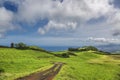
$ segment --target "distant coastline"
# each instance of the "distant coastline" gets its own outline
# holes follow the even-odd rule
[[[41,47],[46,50],[51,51],[61,51],[66,50],[71,47],[73,48],[77,48],[82,46],[38,46]],[[120,51],[120,46],[118,45],[110,45],[112,46],[108,45],[110,46],[104,45],[100,45],[102,46],[94,46],[96,47],[100,50],[108,52],[116,52]]]

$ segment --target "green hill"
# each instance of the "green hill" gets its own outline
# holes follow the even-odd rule
[[[50,64],[51,66],[50,61],[54,56],[47,53],[38,51],[30,50],[20,50],[16,49],[4,48],[0,48],[0,67],[1,73],[0,80],[13,80],[13,79],[18,77],[21,76],[26,75],[28,74],[36,71],[47,66],[49,67]]]
[[[53,53],[54,55],[48,53],[48,52],[33,50],[23,50],[7,48],[0,48],[0,80],[12,80],[19,77],[30,74],[34,72],[44,70],[52,65],[51,63],[56,62],[64,62],[65,64],[60,72],[55,78],[54,80],[120,80],[120,61],[119,57],[115,58],[115,56],[106,55],[98,54],[101,52],[95,51],[83,51],[81,52],[77,51],[73,51],[72,54],[74,53],[74,55],[69,55],[69,58],[59,57],[54,56],[55,54],[59,54],[67,53],[67,51],[55,52]],[[118,56],[120,55],[115,55]],[[75,55],[77,56],[74,56]]]
[[[63,68],[59,74],[56,78],[55,80],[120,80],[120,57],[118,60],[118,57],[116,58],[114,57],[113,59],[113,56],[103,55],[98,54],[98,52],[94,51],[86,51],[84,52],[76,52],[77,56],[72,56],[69,58],[63,60],[63,62],[67,63],[66,64]],[[120,56],[120,55],[115,55],[118,56],[119,56]],[[62,59],[61,60],[62,62]]]

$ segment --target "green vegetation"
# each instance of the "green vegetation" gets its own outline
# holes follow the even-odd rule
[[[65,63],[65,64],[58,75],[56,76],[54,80],[120,80],[120,55],[101,55],[104,53],[97,50],[90,49],[83,51],[63,51],[50,53],[40,48],[33,46],[32,46],[28,48],[30,49],[20,50],[22,49],[6,48],[0,48],[0,80],[12,80],[19,77],[30,74],[34,72],[44,70],[54,64],[50,64],[52,63],[57,62],[61,62]],[[68,57],[66,59],[66,56],[70,56]],[[55,55],[59,55],[58,57]]]
[[[15,44],[15,48],[20,49],[28,49],[28,47],[25,43],[19,42],[21,43],[17,43]],[[14,42],[13,45],[11,42],[11,47],[13,47],[14,46]]]
[[[57,76],[55,79],[56,80],[120,80],[120,75],[119,77],[120,71],[120,57],[119,60],[116,60],[109,56],[105,55],[95,54],[97,52],[92,51],[89,51],[85,52],[76,52],[77,56],[72,56],[69,58],[65,60],[61,59],[59,60],[65,62],[66,64],[61,71]]]
[[[74,52],[66,51],[68,52],[64,51],[66,52],[58,52],[56,53],[55,51],[54,55],[58,57],[65,58],[69,58],[71,56],[77,56]]]
[[[12,80],[18,77],[30,74],[30,73],[37,72],[35,71],[40,70],[46,67],[48,67],[52,65],[51,63],[50,65],[50,59],[51,61],[54,56],[46,53],[44,52],[29,50],[22,50],[16,49],[4,48],[0,48],[0,80]]]
[[[94,51],[98,51],[98,49],[96,47],[92,46],[83,46],[85,47],[77,48],[70,48],[67,50],[72,51],[90,51],[90,50]]]

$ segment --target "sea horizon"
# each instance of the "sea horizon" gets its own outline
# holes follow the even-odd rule
[[[61,51],[68,50],[68,48],[77,48],[81,46],[38,46],[46,50],[51,51]]]

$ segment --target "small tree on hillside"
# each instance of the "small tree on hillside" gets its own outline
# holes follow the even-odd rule
[[[14,43],[11,43],[11,46],[9,47],[14,48]]]

